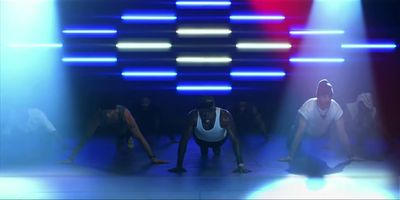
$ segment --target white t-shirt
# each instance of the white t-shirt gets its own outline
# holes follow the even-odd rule
[[[346,104],[347,109],[349,112],[352,120],[356,120],[357,115],[358,117],[359,111],[358,104],[361,103],[363,103],[365,107],[369,109],[371,114],[371,118],[375,118],[376,114],[376,109],[373,103],[372,99],[372,95],[369,93],[362,93],[358,95],[356,101],[351,103]]]
[[[340,106],[336,101],[332,99],[330,106],[327,110],[322,110],[318,107],[317,102],[317,98],[311,98],[302,105],[298,111],[300,115],[306,119],[307,123],[306,132],[311,135],[318,136],[326,133],[333,121],[335,121],[341,118],[343,114],[343,111]]]

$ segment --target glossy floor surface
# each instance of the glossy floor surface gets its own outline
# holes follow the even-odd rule
[[[168,169],[175,166],[178,144],[172,143],[165,137],[156,136],[148,138],[157,156],[161,159],[169,160],[170,164],[160,165],[151,165],[140,144],[135,140],[135,146],[132,153],[121,157],[115,156],[115,148],[112,138],[106,137],[96,137],[87,144],[74,163],[69,165],[56,162],[66,157],[68,149],[61,153],[53,153],[45,159],[41,156],[35,157],[27,152],[17,160],[12,148],[17,146],[9,147],[3,144],[0,171],[0,198],[7,199],[286,199],[290,198],[367,199],[399,199],[399,176],[394,173],[388,160],[383,156],[378,156],[373,159],[360,162],[347,162],[345,156],[340,151],[341,147],[334,146],[330,143],[304,143],[305,148],[304,155],[300,156],[290,164],[276,161],[287,154],[284,137],[276,136],[267,141],[259,135],[251,135],[240,138],[245,166],[253,171],[248,174],[232,174],[236,162],[229,139],[223,146],[221,156],[214,156],[211,150],[207,159],[201,158],[199,149],[192,139],[189,144],[184,163],[187,173],[178,175],[169,173]],[[41,155],[48,154],[53,150],[49,149]],[[71,145],[77,142],[71,140]]]

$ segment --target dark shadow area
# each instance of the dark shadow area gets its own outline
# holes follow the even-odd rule
[[[210,155],[207,157],[199,157],[197,163],[198,167],[196,173],[196,175],[201,176],[219,176],[231,173],[233,169],[233,167],[231,170],[227,168],[224,164],[225,160],[221,156],[214,155]],[[234,163],[232,163],[232,168],[234,165]]]
[[[115,155],[115,156],[108,167],[110,167],[108,169],[106,168],[109,172],[121,175],[129,175],[133,174],[134,158],[133,160],[132,153],[130,152],[123,155]]]
[[[307,155],[303,154],[296,157],[289,163],[289,167],[287,170],[287,172],[294,174],[300,175],[304,175],[308,177],[322,177],[326,175],[338,173],[343,171],[344,168],[352,162],[349,160],[341,162],[337,164],[333,167],[328,166],[326,162],[316,157],[309,155]]]

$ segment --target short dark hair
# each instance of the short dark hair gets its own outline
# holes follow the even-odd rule
[[[317,88],[316,95],[317,97],[325,95],[330,95],[328,96],[333,97],[333,88],[331,83],[326,79],[323,79],[319,81]]]
[[[205,96],[201,97],[197,108],[200,109],[210,109],[214,107],[215,107],[215,101],[213,97],[211,96]]]

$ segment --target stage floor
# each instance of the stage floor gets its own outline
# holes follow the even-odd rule
[[[56,163],[57,158],[47,159],[41,162],[21,162],[12,164],[3,158],[0,167],[0,198],[7,199],[286,199],[290,198],[369,199],[396,199],[400,198],[399,175],[393,172],[386,158],[381,160],[346,163],[343,155],[329,146],[315,150],[317,157],[307,161],[303,160],[295,161],[299,163],[298,167],[276,161],[281,157],[286,155],[285,142],[284,137],[276,137],[267,142],[260,136],[252,135],[240,138],[245,164],[252,172],[248,174],[236,174],[232,173],[236,163],[230,142],[225,143],[220,157],[215,157],[210,150],[208,159],[201,159],[199,150],[193,140],[189,143],[184,164],[188,172],[180,175],[170,173],[166,170],[175,166],[178,144],[169,142],[167,138],[154,136],[148,138],[157,156],[162,159],[170,160],[170,164],[160,165],[150,165],[148,160],[141,146],[136,141],[134,152],[124,160],[115,157],[113,141],[104,137],[93,138],[77,158],[75,163],[70,165]],[[303,175],[310,170],[319,174]],[[61,159],[65,156],[66,152],[61,155],[56,155]],[[3,149],[2,156],[7,155],[7,151]]]

